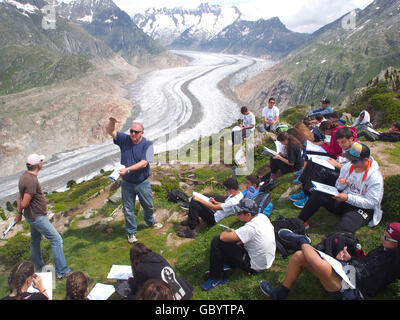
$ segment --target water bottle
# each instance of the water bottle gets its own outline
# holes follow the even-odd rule
[[[361,244],[357,243],[356,247],[358,256],[361,257],[365,255],[365,253],[363,252]]]
[[[52,265],[45,265],[42,269],[43,274],[45,272],[51,272],[52,274],[52,285],[54,291],[56,287],[56,276],[55,267]]]

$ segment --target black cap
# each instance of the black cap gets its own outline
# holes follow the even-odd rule
[[[325,97],[320,101],[323,103],[330,104],[330,100],[326,97]]]
[[[258,207],[256,203],[253,199],[247,198],[242,198],[239,203],[239,204],[234,206],[233,209],[235,213],[246,212],[244,213],[249,213],[254,216],[254,215],[258,214]]]

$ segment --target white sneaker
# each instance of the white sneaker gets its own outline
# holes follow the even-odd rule
[[[128,241],[130,244],[134,243],[138,241],[135,235],[133,234],[129,234],[127,235]]]
[[[161,223],[157,222],[155,222],[155,223],[151,225],[146,223],[146,226],[150,228],[151,227],[157,230],[162,228],[163,226]]]

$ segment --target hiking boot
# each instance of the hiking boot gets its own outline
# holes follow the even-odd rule
[[[224,279],[220,280],[209,278],[202,286],[202,290],[207,291],[209,291],[220,285],[224,284],[224,283],[228,282],[228,279]]]
[[[56,279],[59,280],[66,279],[69,275],[73,273],[73,271],[71,271],[67,272],[68,273],[62,275],[58,274],[57,273]]]
[[[305,198],[306,196],[303,190],[301,192],[291,195],[288,197],[290,200],[295,202],[301,200]]]
[[[229,277],[232,273],[233,270],[231,266],[227,265],[224,265],[223,268],[223,278],[226,279],[224,278],[229,278]],[[211,274],[210,270],[207,270],[205,273],[205,277],[208,278],[210,277],[210,272]]]
[[[303,209],[305,205],[308,200],[308,199],[307,195],[306,197],[300,200],[293,203],[295,207],[296,206],[298,208]]]
[[[278,231],[278,236],[283,240],[289,242],[293,242],[301,246],[303,244],[311,244],[311,242],[310,238],[305,235],[302,235],[294,233],[292,230],[283,228]]]
[[[270,285],[267,281],[262,280],[260,283],[260,288],[263,293],[267,296],[274,300],[278,300],[277,291],[277,289],[276,289]]]
[[[157,230],[162,228],[163,226],[161,223],[157,222],[153,223],[152,225],[145,223],[147,227],[150,227],[148,228],[152,227],[152,228]]]
[[[127,237],[129,243],[132,244],[138,241],[135,235],[136,234],[128,234]]]
[[[190,229],[188,226],[188,228],[184,230],[178,231],[177,235],[180,237],[185,238],[189,238],[193,239],[197,237],[197,233],[195,229]]]

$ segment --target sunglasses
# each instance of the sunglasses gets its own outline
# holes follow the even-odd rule
[[[391,242],[398,243],[398,241],[391,238],[387,237],[385,233],[383,233],[384,240],[387,241]]]
[[[138,134],[142,132],[143,131],[139,131],[131,129],[130,130],[131,135],[133,133]]]

